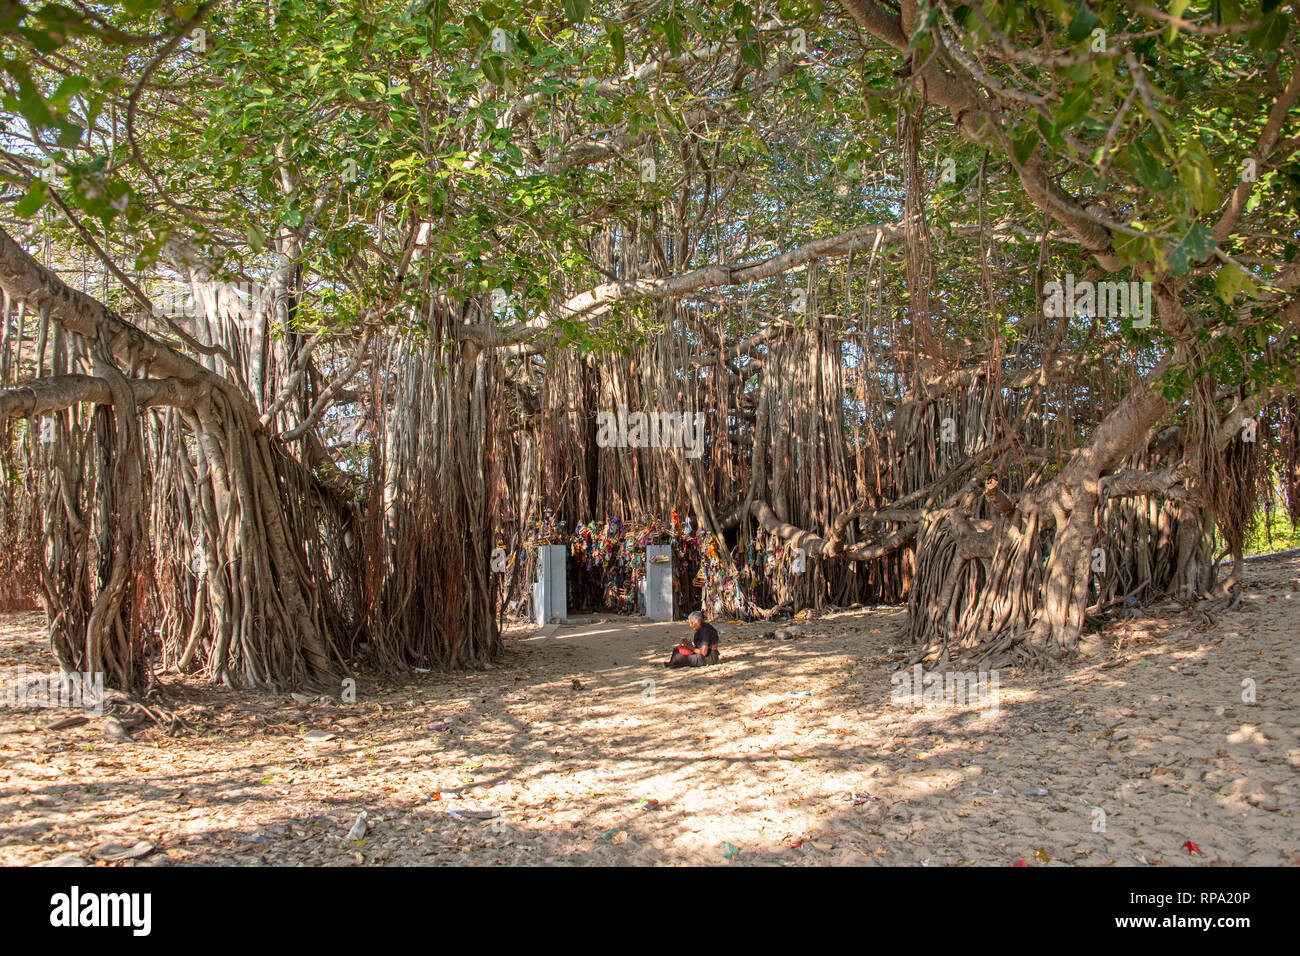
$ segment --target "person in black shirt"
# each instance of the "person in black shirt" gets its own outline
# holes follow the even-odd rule
[[[669,661],[664,663],[664,667],[703,666],[719,663],[718,645],[719,635],[715,628],[704,621],[702,613],[695,610],[687,619],[689,625],[695,633],[694,648],[684,645],[676,647]]]

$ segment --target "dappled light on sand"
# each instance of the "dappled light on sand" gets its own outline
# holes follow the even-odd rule
[[[356,864],[360,862],[548,865],[559,862],[768,864],[867,863],[941,866],[979,864],[1171,865],[1300,863],[1295,772],[1300,765],[1294,655],[1274,653],[1300,620],[1300,558],[1251,565],[1243,607],[1213,619],[1176,606],[1126,620],[1085,642],[1083,658],[1046,676],[1002,673],[995,717],[979,701],[964,707],[911,707],[890,700],[904,620],[902,610],[849,610],[809,622],[796,640],[765,638],[768,625],[723,625],[721,665],[668,672],[658,665],[685,627],[618,618],[507,634],[505,658],[488,670],[397,685],[360,681],[355,705],[167,684],[173,705],[202,732],[172,739],[144,726],[128,741],[109,739],[97,719],[58,732],[40,728],[67,711],[0,711],[0,863],[38,863],[69,854],[86,860],[103,844],[152,847],[128,866],[182,863]],[[2,630],[4,674],[43,663],[38,616],[8,616]],[[1241,702],[1242,678],[1257,682],[1257,703]],[[361,811],[368,815],[364,838],[347,839]],[[1190,839],[1205,853],[1204,861],[1182,847]]]

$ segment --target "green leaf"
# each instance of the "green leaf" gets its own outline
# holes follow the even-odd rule
[[[1168,250],[1168,260],[1171,270],[1177,275],[1185,275],[1191,266],[1204,260],[1210,255],[1214,247],[1214,242],[1209,230],[1198,222],[1181,240]]]
[[[1069,25],[1068,32],[1069,39],[1076,43],[1086,39],[1100,23],[1100,17],[1081,2],[1076,8],[1075,14]]]
[[[1036,122],[1040,132],[1045,140],[1055,149],[1060,150],[1065,149],[1065,143],[1057,129],[1044,115],[1040,114],[1036,117]]]
[[[61,81],[55,91],[49,98],[50,103],[62,104],[71,97],[91,86],[91,81],[83,76],[75,75],[66,77]]]
[[[484,74],[489,81],[499,86],[505,86],[505,72],[502,58],[497,55],[485,55],[482,60],[481,66]]]
[[[671,54],[675,57],[681,54],[683,47],[683,38],[679,21],[675,15],[671,15],[666,19],[665,28],[665,32]]]
[[[1186,141],[1179,153],[1177,165],[1180,183],[1184,186],[1186,198],[1191,202],[1191,208],[1197,212],[1213,209],[1219,205],[1220,197],[1217,185],[1217,176],[1213,161],[1199,140],[1194,137]]]
[[[1231,26],[1241,22],[1241,6],[1239,0],[1211,0],[1211,11],[1215,24],[1223,26]]]
[[[1054,126],[1057,131],[1064,130],[1072,126],[1087,113],[1092,103],[1092,89],[1086,86],[1076,90],[1065,96],[1060,107],[1056,111]]]
[[[473,39],[479,43],[485,43],[491,34],[483,20],[472,14],[465,16],[465,25]]]
[[[251,249],[254,253],[258,253],[265,247],[265,235],[261,229],[255,224],[249,224],[246,229],[246,235]]]
[[[915,28],[909,40],[908,52],[914,51],[926,37],[938,18],[940,11],[937,7],[930,7],[921,23]]]
[[[45,183],[40,180],[33,180],[25,196],[15,205],[14,210],[15,215],[25,218],[31,216],[41,209],[47,200],[47,191]]]
[[[56,139],[57,144],[64,148],[71,148],[77,145],[84,130],[78,124],[65,120],[58,120],[55,125],[61,130]]]
[[[624,33],[621,27],[613,24],[606,24],[606,34],[617,62],[620,67],[623,62],[626,58],[626,54]]]
[[[1040,141],[1040,135],[1038,130],[1025,124],[1012,134],[1013,153],[1018,164],[1022,165],[1029,159]]]
[[[591,4],[590,0],[564,0],[564,8],[567,20],[572,24],[576,25],[584,21],[590,13],[591,9]]]
[[[1143,143],[1135,140],[1127,148],[1128,157],[1134,172],[1142,183],[1152,192],[1157,192],[1167,187],[1173,180],[1172,176],[1151,154]]]
[[[1158,238],[1151,236],[1135,236],[1123,233],[1116,233],[1113,241],[1115,249],[1123,264],[1153,264],[1158,267],[1163,264],[1163,249]]]
[[[1215,287],[1216,295],[1224,304],[1231,305],[1237,294],[1244,289],[1248,289],[1253,292],[1255,288],[1255,284],[1246,272],[1232,263],[1225,263],[1219,270],[1215,278]]]
[[[57,36],[53,31],[33,29],[25,27],[18,27],[16,32],[29,42],[41,53],[50,53],[58,50],[62,43],[63,36],[60,32]]]
[[[1290,26],[1289,18],[1284,11],[1279,9],[1272,12],[1263,17],[1258,26],[1250,33],[1250,42],[1254,48],[1264,51],[1278,50],[1285,42]]]
[[[12,60],[5,62],[5,68],[18,83],[17,109],[33,128],[44,127],[53,123],[54,118],[39,90],[22,64]]]
[[[738,36],[742,35],[747,32],[752,22],[752,11],[748,5],[740,0],[736,0],[732,5],[731,16],[737,31]]]
[[[703,19],[695,11],[688,9],[683,9],[680,12],[699,35],[703,37],[709,36],[709,31],[707,26]]]
[[[1169,14],[1171,18],[1180,18],[1182,14],[1189,4],[1190,0],[1172,0],[1170,5]],[[1179,31],[1176,24],[1171,24],[1167,32],[1166,43],[1172,43],[1175,41]]]

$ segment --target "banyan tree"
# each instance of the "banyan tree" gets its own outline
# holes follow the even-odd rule
[[[707,611],[780,613],[829,604],[906,603],[917,658],[1039,664],[1074,649],[1090,617],[1156,598],[1236,600],[1244,539],[1261,506],[1300,511],[1294,368],[1300,319],[1296,216],[1300,184],[1300,63],[1289,5],[903,2],[452,4],[274,0],[181,8],[144,1],[119,11],[20,3],[6,22],[2,220],[0,598],[39,593],[59,664],[138,691],[162,668],[243,686],[335,688],[359,661],[384,670],[481,666],[500,651],[500,616],[528,593],[528,530],[542,514],[575,525],[687,514],[729,567],[756,549],[799,549],[808,572],[744,578]],[[600,416],[632,411],[703,423],[699,446],[602,442]],[[488,562],[497,545],[521,556],[504,578]]]

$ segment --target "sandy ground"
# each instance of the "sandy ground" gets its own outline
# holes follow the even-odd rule
[[[1300,619],[1300,557],[1247,564],[1247,594],[1239,609],[1210,616],[1175,604],[1145,609],[1093,638],[1083,659],[1048,676],[1001,672],[996,702],[926,707],[890,699],[904,613],[897,609],[843,611],[806,624],[792,641],[763,638],[770,625],[723,625],[723,663],[713,668],[666,670],[658,664],[687,628],[622,618],[510,635],[506,656],[489,671],[394,684],[361,679],[354,704],[168,684],[171,704],[203,732],[169,738],[152,726],[115,741],[103,719],[61,730],[43,729],[70,711],[0,709],[0,864],[92,860],[105,843],[149,852],[122,865],[217,864],[816,864],[1166,866],[1300,863],[1297,623]],[[0,617],[0,679],[50,668],[38,614]],[[360,811],[369,815],[365,838],[348,838]],[[314,743],[309,730],[336,735]]]

